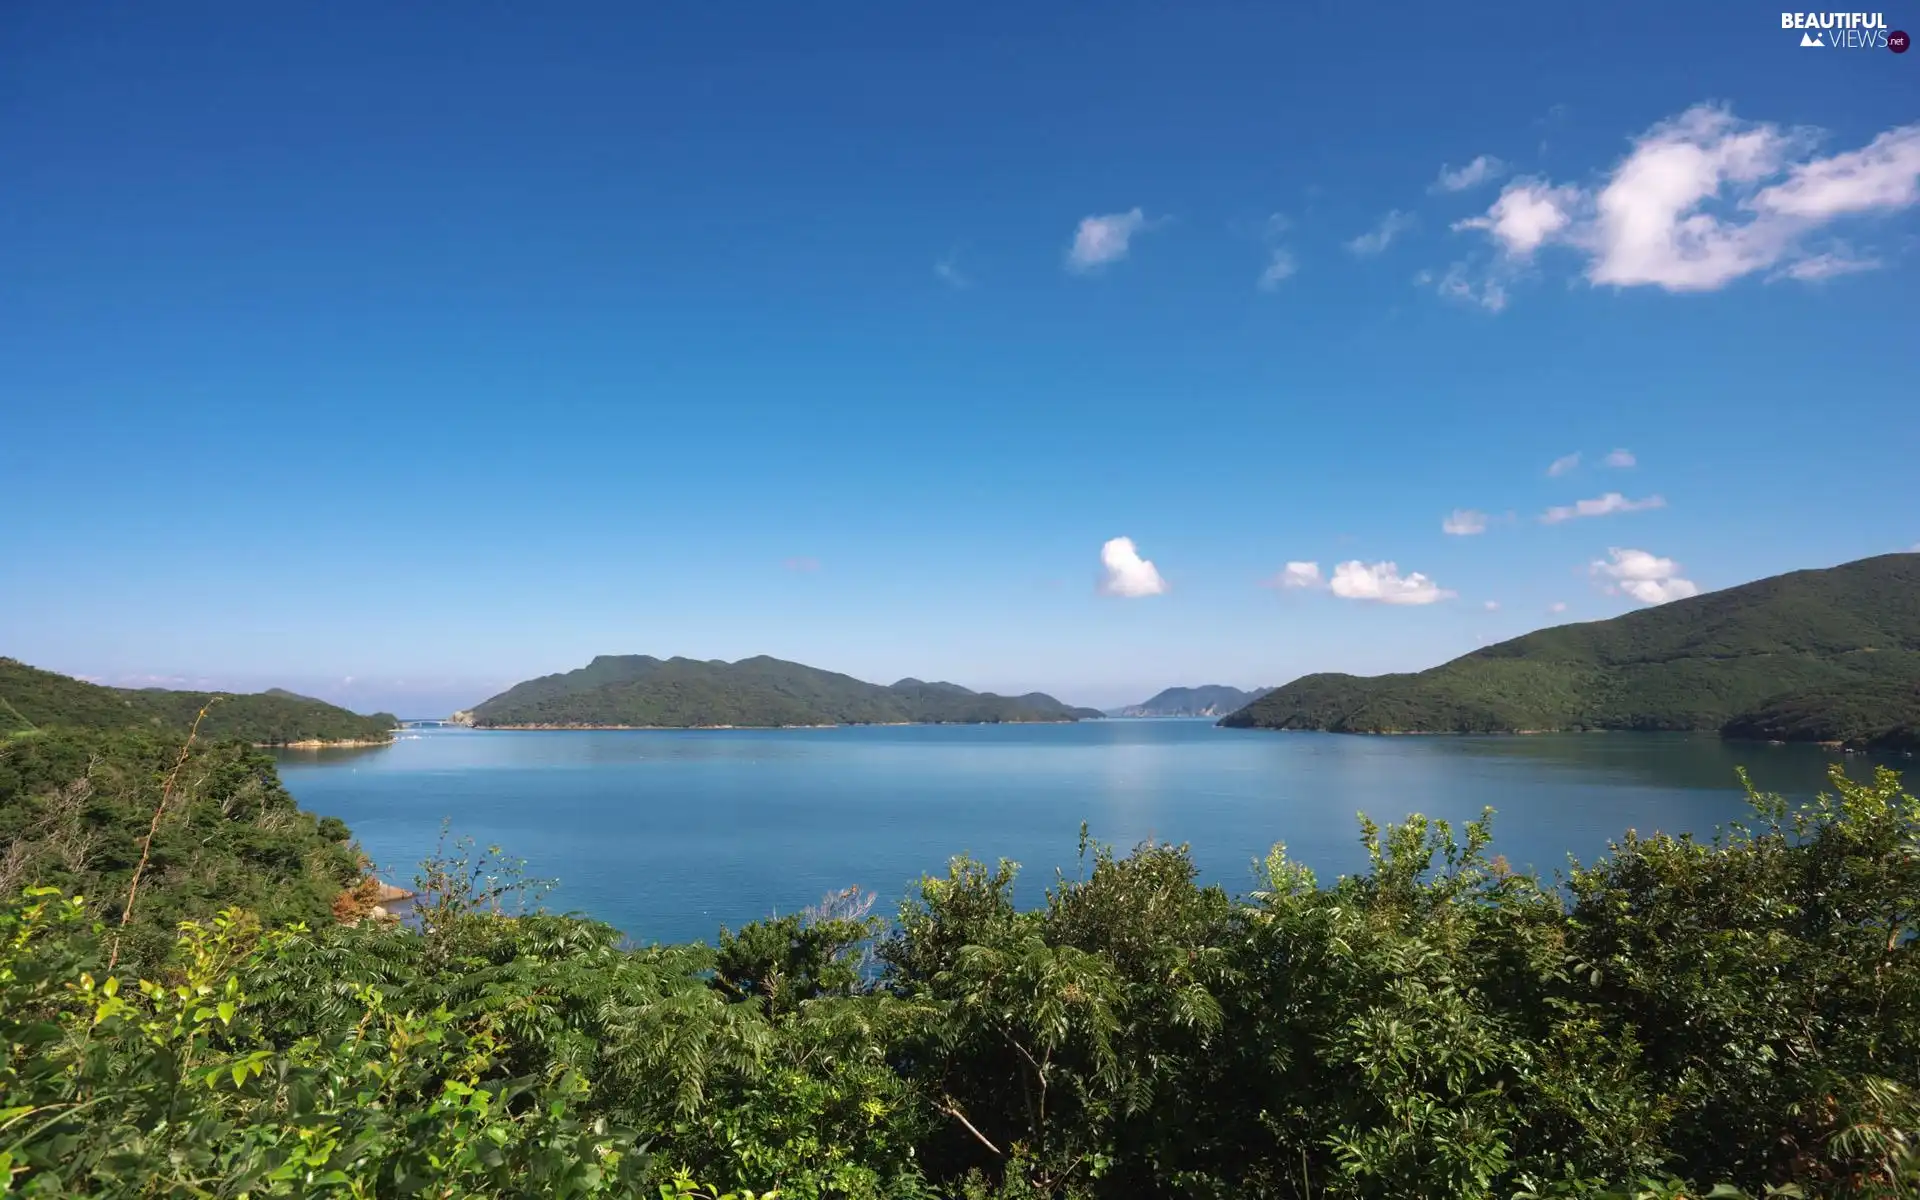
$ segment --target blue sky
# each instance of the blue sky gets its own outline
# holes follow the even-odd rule
[[[604,652],[787,657],[885,682],[907,674],[1113,705],[1176,683],[1275,684],[1307,671],[1416,669],[1532,628],[1920,543],[1914,332],[1920,325],[1920,54],[1802,46],[1774,13],[1727,6],[1140,5],[205,5],[10,5],[0,27],[0,461],[0,653],[100,680],[294,686],[361,706],[432,713]]]

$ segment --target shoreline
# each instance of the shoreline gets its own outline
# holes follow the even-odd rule
[[[834,729],[850,728],[1015,725],[1059,725],[1081,723],[1075,719],[1025,721],[861,722],[771,725],[767,724],[635,725],[605,724],[505,724],[473,725],[468,728],[485,731],[686,731]]]
[[[384,746],[393,744],[396,739],[391,736],[381,739],[306,739],[290,742],[252,743],[255,748],[275,750],[314,750],[336,748],[355,748]]]

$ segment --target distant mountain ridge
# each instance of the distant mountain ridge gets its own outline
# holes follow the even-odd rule
[[[1261,688],[1248,691],[1225,685],[1203,685],[1198,687],[1169,687],[1144,702],[1109,711],[1110,715],[1122,717],[1225,717],[1275,689]]]
[[[630,655],[602,655],[580,669],[523,682],[459,715],[477,727],[767,727],[853,724],[1063,722],[1102,717],[1098,710],[1072,707],[1042,692],[1013,697],[975,692],[955,684],[906,678],[885,686],[763,655],[734,662]]]
[[[1828,742],[1863,748],[1920,747],[1920,554],[1902,553],[1776,576],[1600,621],[1539,630],[1418,673],[1366,677],[1329,673],[1296,679],[1221,721],[1230,726],[1346,732],[1541,732],[1565,730],[1715,731],[1725,736]]]
[[[53,727],[100,729],[138,728],[185,734],[202,708],[216,695],[223,698],[209,708],[200,728],[201,736],[216,740],[230,738],[266,746],[332,743],[373,743],[390,741],[398,719],[387,713],[365,715],[278,688],[259,693],[112,688],[33,667],[11,658],[0,657],[0,736]]]

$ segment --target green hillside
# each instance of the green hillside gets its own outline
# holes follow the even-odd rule
[[[1054,722],[1100,716],[1096,710],[1074,708],[1040,692],[1017,697],[974,692],[950,683],[904,679],[890,686],[872,684],[844,675],[761,655],[734,663],[633,655],[597,657],[584,668],[523,682],[477,706],[470,715],[475,726],[654,726],[663,727],[828,725],[833,724]]]
[[[278,689],[257,695],[106,687],[29,666],[14,659],[0,657],[0,735],[56,727],[108,730],[135,728],[164,733],[185,733],[198,712],[216,694],[223,698],[211,708],[200,729],[203,739],[237,739],[257,745],[284,745],[303,742],[388,741],[397,718],[385,713],[364,716],[325,702]]]
[[[1227,685],[1204,685],[1197,687],[1173,687],[1165,689],[1146,701],[1114,710],[1113,715],[1125,717],[1216,717],[1231,714],[1271,690],[1267,688],[1246,691]]]
[[[1595,729],[1725,731],[1728,735],[1892,745],[1915,721],[1914,689],[1920,686],[1920,555],[1895,553],[1826,569],[1794,572],[1601,621],[1540,630],[1419,673],[1368,677],[1317,673],[1292,682],[1222,720],[1230,726],[1353,732],[1497,732]]]

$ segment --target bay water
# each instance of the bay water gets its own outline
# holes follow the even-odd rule
[[[638,942],[708,940],[719,928],[798,909],[851,884],[876,892],[889,913],[922,873],[942,873],[954,854],[1020,862],[1019,902],[1039,903],[1058,870],[1075,877],[1080,827],[1123,850],[1147,839],[1189,843],[1203,878],[1241,894],[1256,887],[1252,866],[1277,841],[1327,879],[1366,867],[1356,813],[1387,823],[1416,812],[1460,823],[1494,807],[1494,849],[1514,866],[1551,876],[1572,855],[1589,862],[1627,829],[1706,835],[1749,812],[1735,769],[1746,765],[1757,786],[1805,799],[1821,789],[1831,762],[1863,775],[1871,762],[1812,747],[1723,742],[1713,737],[1653,734],[1376,737],[1222,729],[1205,720],[1113,720],[1055,725],[914,726],[760,730],[488,731],[449,728],[408,731],[391,747],[279,753],[283,780],[304,809],[344,819],[385,876],[405,885],[443,827],[526,860],[529,874],[558,881],[546,907],[606,920]]]

